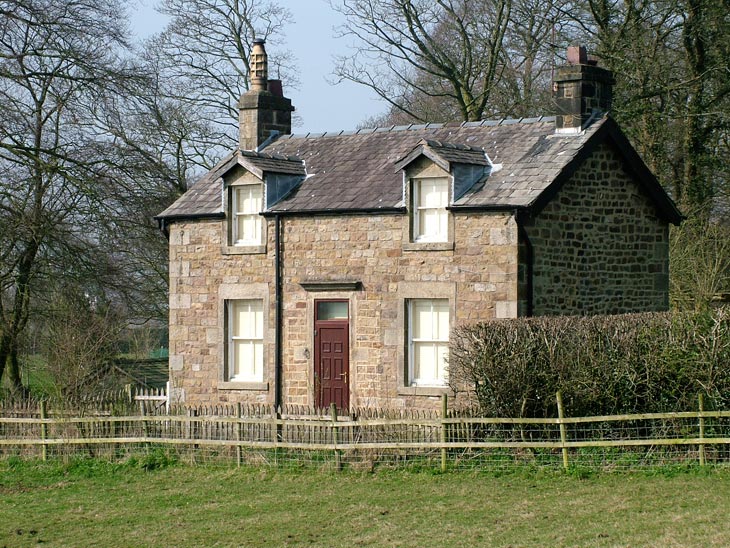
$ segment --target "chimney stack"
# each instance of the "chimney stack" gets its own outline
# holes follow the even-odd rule
[[[284,97],[281,88],[281,82],[277,80],[268,81],[268,62],[264,40],[255,38],[251,52],[250,63],[250,75],[251,85],[249,90],[242,95],[238,103],[239,113],[239,149],[244,150],[255,150],[275,134],[291,134],[291,114],[294,110],[290,99]],[[272,93],[271,89],[277,93]]]
[[[557,108],[556,119],[556,133],[562,134],[579,133],[589,125],[593,117],[601,115],[610,110],[612,97],[612,87],[615,82],[612,72],[597,66],[596,61],[587,57],[586,49],[582,46],[569,46],[567,52],[567,58],[568,64],[557,68],[553,88],[553,94]]]

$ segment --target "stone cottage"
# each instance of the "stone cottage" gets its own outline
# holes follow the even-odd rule
[[[612,74],[587,59],[584,48],[569,48],[568,65],[557,70],[554,88],[557,116],[529,119],[417,125],[321,134],[291,135],[291,101],[282,95],[280,82],[268,80],[264,44],[258,41],[253,48],[251,89],[240,98],[240,145],[157,218],[169,239],[170,281],[170,375],[174,398],[188,403],[255,402],[311,405],[428,407],[448,389],[448,347],[450,330],[462,323],[532,315],[613,313],[665,310],[668,305],[668,225],[682,220],[678,210],[609,115]]]

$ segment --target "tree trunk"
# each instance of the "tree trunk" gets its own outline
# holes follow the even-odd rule
[[[0,386],[2,386],[2,380],[9,354],[9,341],[7,336],[4,332],[3,335],[0,339]]]
[[[8,358],[8,378],[12,390],[15,395],[19,395],[24,398],[28,396],[28,388],[23,385],[21,376],[18,355],[18,345],[16,339],[10,349],[10,354]]]

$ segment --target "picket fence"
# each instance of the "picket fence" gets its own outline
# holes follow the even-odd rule
[[[595,466],[610,468],[675,464],[724,465],[730,462],[730,411],[705,411],[700,396],[697,411],[589,417],[566,417],[559,393],[556,398],[558,418],[497,418],[480,416],[477,409],[450,409],[445,396],[440,410],[373,409],[366,408],[343,411],[292,406],[278,408],[268,405],[225,405],[186,407],[171,404],[163,391],[127,392],[116,397],[104,397],[63,407],[37,401],[0,405],[0,455],[39,457],[86,455],[126,458],[137,453],[164,450],[197,462],[206,461],[308,464],[315,463],[339,469],[351,465],[370,469],[385,464],[400,465],[418,463],[441,469],[496,465]]]

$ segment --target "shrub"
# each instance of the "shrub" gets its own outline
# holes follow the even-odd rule
[[[544,317],[494,321],[459,327],[454,331],[450,352],[450,381],[454,389],[471,392],[484,412],[492,416],[537,417],[556,416],[555,392],[561,391],[566,408],[571,415],[578,416],[687,410],[697,406],[697,393],[705,393],[707,406],[726,409],[730,406],[730,310],[721,308],[698,313],[652,313],[609,316],[563,317]]]

